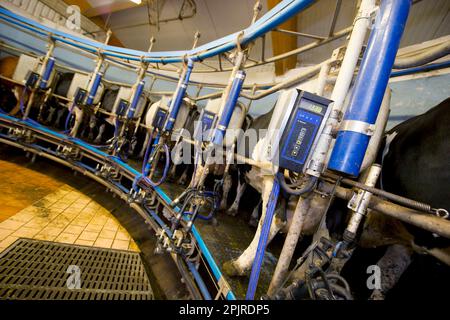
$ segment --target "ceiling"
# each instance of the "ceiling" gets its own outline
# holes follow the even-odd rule
[[[148,26],[148,20],[147,7],[145,1],[139,6],[132,3],[128,0],[87,0],[93,8],[117,8],[121,5],[126,8],[109,14],[105,12],[102,16],[118,39],[127,47],[142,50],[148,50],[150,36],[157,38],[153,51],[180,50],[192,47],[195,31],[202,33],[198,43],[200,45],[237,31],[248,26],[251,20],[253,13],[254,0],[195,0],[197,12],[194,17],[160,24],[159,31],[156,26]],[[450,0],[422,0],[415,4],[412,8],[401,46],[406,46],[450,34]],[[321,0],[308,8],[298,16],[297,31],[323,36],[328,34],[337,0]],[[335,47],[345,44],[345,37],[316,49],[301,54],[298,58],[298,63],[302,65],[308,65],[320,62],[328,58]],[[352,24],[355,13],[357,0],[342,0],[340,13],[336,22],[336,32]],[[160,19],[177,17],[182,0],[165,0]],[[298,37],[297,41],[298,47],[316,40],[303,37]],[[267,55],[271,56],[272,46],[269,36],[265,44]],[[259,57],[260,53],[261,41],[257,41],[252,54]],[[267,11],[267,1],[262,0],[262,15]],[[139,26],[126,27],[137,24],[143,24]]]

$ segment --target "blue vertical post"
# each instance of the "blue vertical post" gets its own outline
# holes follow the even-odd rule
[[[145,85],[145,81],[141,80],[138,84],[131,102],[130,107],[128,110],[127,118],[129,119],[133,118],[134,114],[136,110]]]
[[[102,73],[98,72],[94,74],[94,80],[86,101],[87,106],[88,105],[90,105],[93,103],[102,79]]]
[[[375,123],[389,79],[395,58],[408,16],[411,4],[411,0],[383,0],[373,30],[370,35],[367,48],[356,80],[355,87],[348,106],[341,129],[338,133],[335,145],[328,165],[329,169],[354,177],[358,176],[370,139],[370,134],[367,129]]]
[[[233,113],[241,91],[246,76],[245,71],[239,70],[236,74],[231,87],[230,92],[225,103],[223,110],[216,128],[214,133],[212,142],[217,145],[221,145],[226,131],[230,122]]]
[[[276,206],[278,199],[280,188],[279,184],[278,179],[274,179],[274,183],[272,189],[267,206],[265,217],[261,230],[260,236],[257,249],[253,263],[248,287],[246,295],[246,300],[253,300],[255,295],[259,279],[261,269],[266,248],[271,225],[275,212]]]
[[[169,114],[166,121],[163,132],[170,132],[173,128],[180,108],[184,97],[186,92],[190,77],[194,64],[192,59],[188,59],[186,70],[184,77],[180,82],[177,88],[175,95],[171,101],[171,104],[169,108]]]
[[[47,88],[49,79],[53,70],[55,62],[55,59],[52,57],[50,57],[47,62],[45,69],[41,78],[40,85],[38,86],[42,89],[43,89]]]

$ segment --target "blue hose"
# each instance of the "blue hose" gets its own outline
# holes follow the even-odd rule
[[[190,261],[186,261],[187,263],[187,265],[194,278],[195,279],[200,291],[202,294],[205,300],[212,300],[212,298],[204,282],[194,264]]]
[[[166,180],[167,175],[170,165],[170,152],[168,147],[167,144],[159,145],[154,149],[153,148],[152,152],[158,152],[160,147],[164,148],[165,158],[165,164],[162,176],[157,182],[152,181],[149,177],[146,177],[145,167],[148,160],[149,153],[148,151],[151,144],[151,139],[149,139],[149,143],[147,147],[146,153],[144,157],[144,160],[141,175],[136,177],[136,178],[133,183],[133,188],[135,188],[138,182],[142,180],[143,180],[147,183],[153,187],[157,187],[158,186]]]
[[[265,217],[262,228],[259,241],[251,272],[249,283],[246,295],[246,300],[253,300],[255,295],[264,256],[267,244],[270,229],[274,215],[279,193],[280,187],[278,179],[274,179],[274,182],[271,194],[270,195]]]

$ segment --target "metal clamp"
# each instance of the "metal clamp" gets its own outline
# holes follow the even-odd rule
[[[344,120],[342,123],[340,131],[350,131],[360,133],[368,136],[372,136],[374,133],[375,129],[375,125],[366,122],[355,120]]]

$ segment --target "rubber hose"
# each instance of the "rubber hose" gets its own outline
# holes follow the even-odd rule
[[[316,184],[318,180],[318,178],[314,176],[310,176],[309,180],[307,184],[304,188],[298,189],[294,189],[286,183],[285,177],[284,177],[283,173],[279,172],[278,172],[276,176],[279,181],[280,185],[284,191],[291,195],[298,196],[299,196],[312,191]]]

